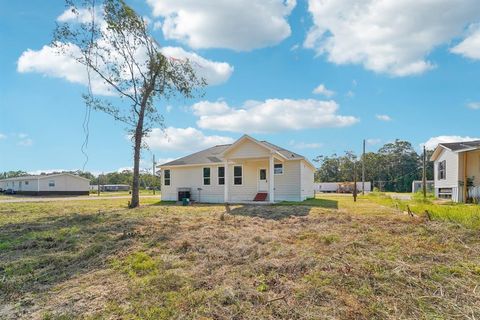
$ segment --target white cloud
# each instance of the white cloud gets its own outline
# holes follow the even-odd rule
[[[343,116],[337,114],[339,106],[335,101],[322,101],[311,99],[302,100],[282,99],[269,99],[265,101],[247,101],[241,108],[235,108],[228,106],[228,109],[217,114],[208,114],[196,113],[200,117],[196,124],[201,128],[225,131],[248,133],[257,133],[278,132],[286,130],[298,130],[310,128],[339,127],[351,126],[360,120],[352,116]],[[219,102],[213,102],[203,101],[202,106],[203,110],[209,110],[208,105],[212,105],[212,110],[218,107]]]
[[[234,70],[233,66],[232,66],[225,62],[217,62],[206,59],[193,52],[188,52],[179,47],[163,47],[161,50],[164,55],[170,57],[181,59],[188,59],[191,63],[193,68],[199,77],[203,77],[206,81],[208,85],[216,85],[221,84],[227,81],[230,77]]]
[[[317,149],[323,146],[323,144],[321,143],[314,143],[298,142],[294,140],[291,140],[289,144],[294,148],[299,149]]]
[[[4,134],[0,133],[0,140],[6,139],[8,137]]]
[[[366,143],[369,145],[376,145],[380,144],[382,140],[377,138],[369,138],[371,139],[366,139]]]
[[[79,8],[75,12],[71,6],[63,12],[57,19],[58,22],[62,23],[75,21],[79,23],[89,23],[92,19],[92,13],[90,9]],[[101,13],[101,9],[97,6],[94,10],[95,16],[95,20],[98,22],[104,22],[103,18],[100,13]]]
[[[335,95],[335,92],[326,88],[327,87],[323,84],[318,85],[313,91],[314,95],[315,94],[323,95],[327,97],[331,97],[331,96]]]
[[[178,151],[189,151],[200,150],[217,145],[233,143],[233,139],[225,136],[211,135],[206,135],[201,131],[195,128],[190,127],[184,128],[167,127],[164,132],[158,128],[154,128],[147,138],[145,136],[145,141],[150,148],[159,150]]]
[[[182,41],[193,48],[226,48],[241,51],[245,51],[277,44],[289,36],[291,32],[287,19],[296,4],[296,0],[248,0],[220,0],[207,2],[194,0],[146,0],[152,8],[154,16],[163,18],[162,30],[166,39]]]
[[[433,63],[426,58],[433,49],[452,40],[456,37],[461,36],[466,26],[480,20],[480,11],[478,5],[478,0],[458,0],[454,4],[449,0],[407,0],[403,1],[395,0],[309,0],[308,8],[313,17],[314,25],[308,34],[304,43],[305,47],[314,49],[320,55],[326,55],[329,61],[336,64],[362,64],[366,69],[395,76],[403,76],[420,74],[435,67]],[[465,44],[463,49],[472,48],[471,44]]]
[[[438,144],[441,143],[461,142],[477,140],[480,140],[480,138],[465,136],[454,136],[456,135],[451,136],[443,135],[444,136],[439,136],[433,137],[428,140],[424,143],[420,144],[422,148],[425,144],[426,149],[431,150],[435,149]]]
[[[457,45],[451,49],[451,52],[461,55],[468,58],[473,59],[480,60],[480,24],[476,24],[476,25],[472,27],[469,35],[461,42]]]
[[[470,102],[472,103],[468,103],[467,106],[469,108],[475,110],[479,110],[480,108],[480,102]]]
[[[163,24],[159,21],[155,21],[157,22],[154,22],[153,26],[153,30],[155,30],[156,31],[161,29],[162,25]]]
[[[224,101],[211,102],[207,101],[201,101],[197,103],[195,103],[192,107],[192,109],[195,115],[201,117],[199,116],[203,116],[220,115],[229,112],[230,108],[226,102]]]
[[[28,147],[33,145],[33,140],[30,138],[23,138],[25,139],[21,139],[18,143],[19,147],[20,146]]]
[[[45,45],[40,50],[36,51],[29,49],[23,52],[17,63],[17,72],[24,73],[33,72],[56,78],[61,78],[70,82],[87,86],[88,80],[86,68],[70,56],[70,54],[77,55],[79,54],[79,48],[73,45],[68,46],[67,49],[68,53],[64,55],[59,55],[55,48]],[[109,87],[99,77],[92,73],[92,90],[95,94],[106,95],[113,95]]]
[[[393,119],[390,116],[386,115],[376,115],[376,118],[381,121],[390,121]]]
[[[88,84],[88,78],[86,68],[69,55],[79,55],[79,48],[73,45],[67,47],[68,54],[63,55],[59,55],[55,48],[45,44],[41,49],[37,51],[29,49],[23,52],[17,63],[17,70],[21,73],[33,72],[57,78],[61,78],[70,82],[87,86]],[[183,59],[188,58],[200,77],[204,77],[209,85],[214,85],[222,83],[228,80],[233,71],[233,67],[224,62],[216,62],[208,60],[194,53],[185,51],[183,49],[174,47],[166,47],[161,49],[165,55]],[[114,94],[111,88],[98,76],[92,72],[91,76],[92,91],[96,94],[110,96]]]

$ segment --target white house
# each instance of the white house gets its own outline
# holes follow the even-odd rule
[[[67,173],[60,173],[58,174],[51,174],[17,177],[0,180],[0,188],[4,190],[9,189],[15,190],[17,194],[36,195],[89,195],[89,190],[90,180],[79,176]]]
[[[162,183],[161,188],[162,200],[177,201],[188,196],[194,201],[216,203],[260,201],[268,202],[285,201],[301,201],[314,196],[314,189],[313,184],[315,167],[305,157],[265,141],[259,141],[247,135],[245,135],[232,144],[216,146],[158,166],[162,172]]]
[[[431,158],[434,163],[434,179],[435,195],[440,198],[445,198],[450,199],[455,202],[464,202],[469,198],[479,198],[480,192],[480,140],[475,141],[452,143],[442,143],[437,146]],[[467,188],[464,187],[466,184]]]

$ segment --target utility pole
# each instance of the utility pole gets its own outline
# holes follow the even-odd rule
[[[155,168],[156,164],[155,159],[155,155],[153,154],[152,166],[153,184],[152,188],[153,190],[153,195],[155,195],[155,181],[156,183],[155,179],[156,175],[155,174]]]
[[[366,194],[365,193],[365,159],[365,144],[366,142],[364,138],[363,140],[363,145],[362,162],[362,195]]]
[[[427,147],[423,146],[423,167],[422,178],[423,192],[423,196],[425,200],[427,196],[426,194],[427,192],[426,185],[426,148]]]

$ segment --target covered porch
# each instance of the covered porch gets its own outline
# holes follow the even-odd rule
[[[225,159],[223,165],[225,169],[224,176],[225,176],[224,193],[224,202],[229,203],[251,203],[255,204],[262,203],[273,203],[275,200],[275,176],[283,173],[283,166],[284,160],[271,154],[269,157],[241,158],[229,158]]]

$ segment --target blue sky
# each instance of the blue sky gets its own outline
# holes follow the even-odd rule
[[[152,153],[162,162],[219,143],[227,143],[246,133],[293,150],[310,158],[350,150],[360,152],[363,138],[368,139],[368,150],[374,150],[395,138],[411,141],[417,149],[422,144],[480,137],[478,122],[480,115],[480,6],[477,0],[461,0],[453,7],[448,0],[407,2],[388,0],[355,1],[357,6],[346,0],[304,1],[216,0],[209,6],[186,0],[127,0],[129,4],[148,20],[153,34],[167,50],[164,54],[194,59],[211,84],[206,88],[204,97],[193,100],[160,101],[157,106],[165,118],[169,139],[156,129],[148,140],[151,148],[143,153],[143,167],[149,167]],[[82,168],[85,159],[80,150],[84,137],[82,126],[85,108],[81,95],[86,89],[82,75],[83,70],[52,54],[48,49],[55,23],[66,9],[62,1],[0,1],[0,73],[0,171],[21,170],[32,172]],[[87,151],[89,159],[85,169],[94,172],[106,172],[131,167],[132,149],[123,125],[101,113],[93,112],[90,121],[90,137]]]

